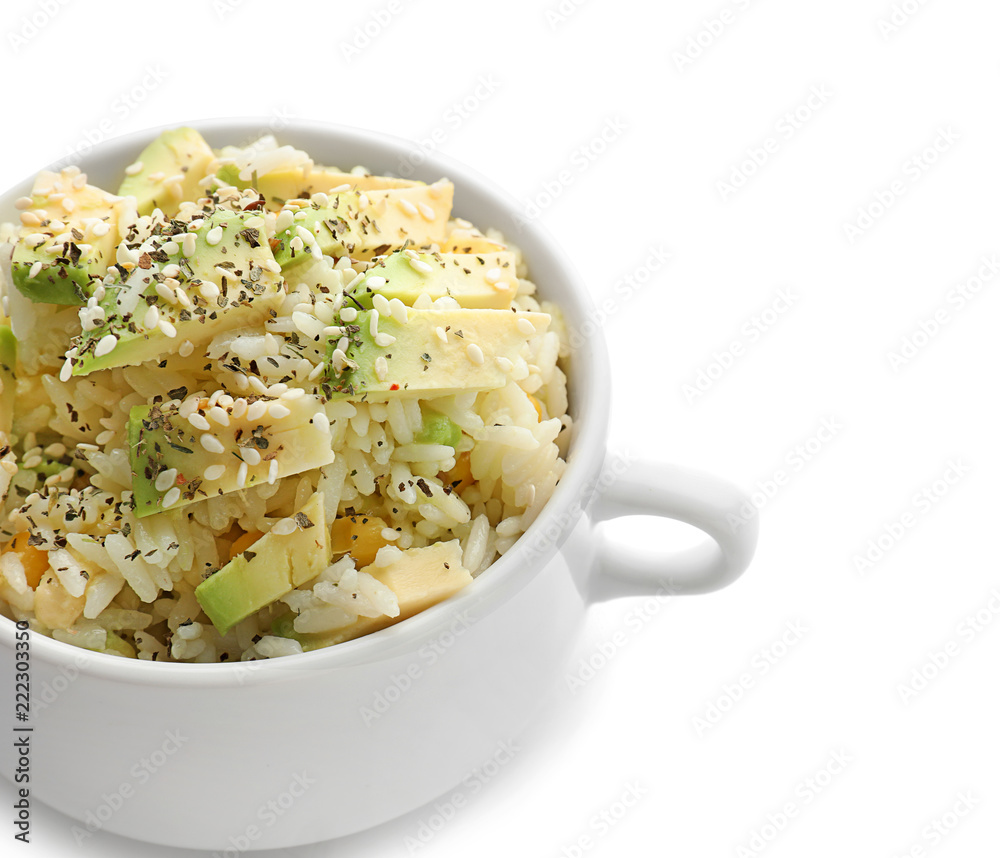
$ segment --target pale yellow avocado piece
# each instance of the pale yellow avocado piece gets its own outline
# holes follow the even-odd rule
[[[392,590],[398,599],[399,616],[359,617],[357,621],[333,634],[328,642],[331,644],[353,639],[390,626],[417,614],[455,594],[473,580],[471,574],[462,564],[462,550],[458,539],[421,548],[411,548],[402,552],[402,556],[388,567],[378,568],[373,564],[362,569]]]
[[[92,294],[94,282],[103,277],[115,260],[116,248],[120,238],[119,222],[131,207],[130,202],[86,183],[86,175],[72,167],[59,172],[41,171],[36,178],[28,206],[21,214],[22,225],[11,263],[12,286],[32,302],[65,305],[84,305]]]
[[[340,358],[338,340],[330,339],[328,346],[329,378],[324,390],[329,399],[348,399],[378,402],[401,397],[435,398],[478,390],[503,388],[510,378],[521,380],[530,373],[523,347],[532,336],[545,333],[551,322],[549,314],[495,309],[415,309],[409,308],[405,325],[391,316],[377,318],[378,333],[395,338],[390,345],[380,346],[372,334],[374,311],[358,311],[345,357]]]
[[[201,135],[193,129],[182,127],[165,131],[141,152],[136,162],[128,169],[119,190],[119,196],[135,196],[139,215],[148,215],[157,207],[168,217],[177,213],[180,203],[187,200],[196,200],[203,196],[200,181],[205,177],[208,166],[215,158],[215,154]]]
[[[264,196],[267,203],[280,205],[289,200],[307,198],[317,193],[329,193],[336,188],[341,188],[346,185],[353,190],[365,191],[415,187],[424,184],[416,181],[373,175],[357,175],[314,166],[308,173],[302,168],[274,171],[259,177],[256,189]]]
[[[394,252],[367,270],[364,280],[354,290],[353,296],[356,302],[370,308],[371,295],[378,293],[389,299],[397,298],[411,307],[424,294],[432,301],[445,297],[452,297],[462,308],[481,309],[509,309],[518,289],[514,252],[505,251],[479,254],[418,253],[415,258],[424,264],[415,267],[414,258],[404,252]]]
[[[311,204],[297,210],[292,225],[276,234],[275,258],[284,270],[311,258],[311,247],[316,246],[321,254],[339,257],[347,255],[355,259],[369,259],[406,243],[422,246],[438,242],[446,235],[454,194],[454,186],[450,181],[440,180],[430,185],[367,191],[348,191],[331,194],[325,206]],[[313,236],[307,246],[300,230]]]
[[[259,539],[249,548],[201,583],[195,590],[197,600],[220,633],[225,634],[237,623],[320,574],[330,563],[329,536],[325,518],[324,495],[317,492],[292,519],[296,524],[294,530],[289,533],[271,531]]]
[[[81,240],[72,236],[68,239],[87,244],[91,249],[86,255],[93,273],[103,274],[114,261],[115,251],[120,239],[119,220],[123,210],[123,199],[95,186],[86,183],[86,176],[73,168],[67,168],[58,173],[44,170],[37,175],[32,192],[32,205],[27,211],[35,212],[44,211],[48,221],[61,220],[67,232],[76,227],[83,236]],[[37,233],[55,236],[51,224],[44,226],[24,225],[21,230],[21,236]]]
[[[470,254],[497,253],[507,250],[506,246],[490,239],[474,228],[468,228],[456,227],[445,240],[439,243],[439,251],[443,253]]]

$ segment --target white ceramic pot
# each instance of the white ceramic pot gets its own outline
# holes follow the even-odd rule
[[[601,332],[581,337],[568,370],[575,434],[566,474],[542,514],[512,550],[458,595],[396,626],[326,650],[255,663],[199,665],[129,661],[77,649],[41,636],[31,636],[30,795],[78,820],[78,831],[105,830],[159,844],[221,851],[289,847],[347,835],[388,821],[440,796],[492,758],[524,727],[562,674],[590,602],[626,592],[671,594],[706,591],[729,582],[747,566],[756,543],[756,520],[733,529],[727,520],[746,502],[740,491],[704,473],[608,455],[606,446],[611,376]],[[496,227],[521,246],[540,292],[561,304],[571,331],[591,332],[596,315],[578,276],[540,225],[524,222],[517,204],[469,168],[407,142],[354,129],[296,122],[272,130],[263,119],[195,123],[213,146],[246,142],[270,130],[321,162],[390,173],[416,163],[415,178],[451,178],[456,188],[454,211],[482,227]],[[647,513],[688,522],[711,537],[696,549],[674,555],[650,533],[647,548],[609,543],[594,526],[603,519]],[[78,161],[95,184],[116,187],[122,171],[158,129],[104,143]],[[0,618],[0,697],[5,714],[14,710],[15,626]],[[0,198],[0,218],[14,219],[13,201],[31,187],[29,179]],[[19,762],[5,740],[0,769],[11,780]]]

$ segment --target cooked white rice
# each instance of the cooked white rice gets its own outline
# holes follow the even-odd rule
[[[559,308],[539,299],[517,252],[520,287],[513,308],[552,314],[550,330],[527,340],[523,368],[498,389],[418,401],[414,398],[376,402],[333,400],[324,405],[335,460],[325,466],[146,517],[134,515],[127,434],[131,407],[171,399],[179,387],[192,392],[179,403],[190,414],[198,400],[279,390],[316,392],[324,354],[313,342],[339,311],[344,289],[369,262],[322,257],[290,271],[281,308],[266,325],[223,333],[184,360],[102,370],[80,377],[63,372],[66,355],[80,334],[80,308],[30,303],[0,275],[5,312],[31,333],[19,339],[17,397],[9,449],[0,453],[0,482],[10,482],[0,513],[0,613],[66,643],[95,651],[161,661],[208,662],[270,658],[303,651],[297,639],[271,632],[274,619],[291,611],[297,634],[334,634],[362,617],[395,617],[399,612],[395,594],[369,572],[391,565],[406,549],[456,541],[465,567],[477,577],[518,540],[550,497],[562,473],[571,424],[562,360],[567,353]],[[317,491],[323,494],[327,522],[357,513],[382,519],[381,546],[369,571],[361,571],[351,553],[339,555],[324,572],[221,634],[202,611],[193,591],[208,575],[226,564],[237,536],[295,527],[293,516]],[[217,165],[234,164],[245,176],[312,164],[306,154],[270,139],[220,151]],[[446,415],[463,431],[457,446],[416,443],[424,407]],[[41,582],[34,587],[11,540],[24,532],[49,561]],[[447,476],[463,466],[472,474],[453,489]],[[232,357],[256,371],[232,372]],[[17,228],[4,226],[0,240],[13,240]],[[465,221],[452,221],[452,228],[469,229]],[[436,306],[458,306],[445,297]]]

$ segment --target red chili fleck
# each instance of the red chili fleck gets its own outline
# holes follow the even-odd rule
[[[175,483],[178,486],[183,486],[188,482],[184,476],[178,473]]]
[[[399,385],[395,383],[390,386],[390,390],[395,391],[399,389]]]

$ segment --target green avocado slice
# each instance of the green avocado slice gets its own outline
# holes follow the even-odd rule
[[[195,590],[196,599],[220,633],[225,634],[237,623],[320,574],[330,563],[329,539],[326,524],[323,493],[316,493],[290,521],[295,525],[291,532],[279,532],[277,527],[259,539],[252,546],[202,582]]]

